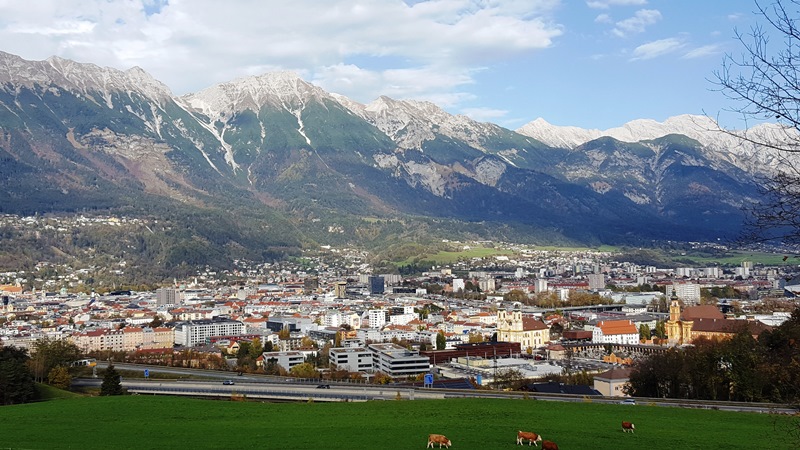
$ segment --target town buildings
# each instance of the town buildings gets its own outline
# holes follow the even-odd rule
[[[639,344],[654,349],[690,343],[699,337],[724,338],[743,325],[757,333],[761,324],[778,325],[788,316],[761,309],[774,297],[791,306],[796,283],[787,282],[797,269],[748,265],[732,268],[719,267],[666,269],[617,261],[604,252],[572,252],[544,251],[509,245],[512,254],[456,262],[420,275],[404,277],[394,274],[375,275],[362,251],[345,250],[307,257],[307,263],[279,262],[254,266],[243,264],[219,277],[210,270],[151,292],[79,293],[84,272],[41,264],[41,273],[60,273],[51,279],[43,279],[36,289],[22,288],[27,276],[19,271],[0,273],[0,338],[4,344],[28,347],[39,338],[70,339],[86,352],[171,349],[176,352],[213,344],[233,357],[240,342],[258,340],[273,347],[272,355],[286,370],[305,360],[307,354],[341,342],[341,348],[331,348],[329,358],[334,365],[356,373],[384,372],[399,377],[415,377],[442,363],[430,353],[443,341],[446,348],[455,351],[464,345],[494,342],[517,345],[514,356],[565,358],[570,344],[577,342],[617,345]],[[654,333],[662,324],[668,336],[667,340],[643,340],[638,331],[642,325]],[[604,306],[570,305],[576,294],[600,298]],[[715,306],[706,295],[714,288],[734,293],[737,298],[720,298]],[[522,302],[506,301],[503,296],[513,291],[523,296]],[[534,306],[539,297],[557,301],[546,307]],[[663,291],[674,293],[676,302],[670,303]],[[384,293],[379,293],[378,278],[383,278]],[[463,357],[475,364],[473,353]]]

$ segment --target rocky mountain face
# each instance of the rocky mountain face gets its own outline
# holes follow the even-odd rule
[[[734,236],[742,221],[741,207],[758,199],[754,177],[772,162],[771,156],[743,148],[735,138],[710,135],[714,123],[692,116],[681,116],[662,123],[640,120],[606,132],[551,126],[540,118],[516,131],[449,114],[432,103],[382,97],[367,105],[327,92],[289,73],[273,73],[227,82],[179,98],[139,68],[122,71],[54,58],[37,62],[0,52],[0,213],[20,213],[104,210],[147,212],[148,205],[175,205],[195,211],[240,211],[268,215],[261,231],[278,246],[295,246],[308,239],[354,241],[379,237],[383,231],[365,227],[363,217],[403,221],[415,218],[473,223],[477,229],[512,227],[581,242],[626,242],[659,239],[699,240]],[[233,238],[221,243],[230,246],[245,245]]]

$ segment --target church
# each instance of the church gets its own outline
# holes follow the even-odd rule
[[[497,340],[501,342],[515,342],[520,343],[521,350],[531,352],[535,349],[546,345],[550,340],[550,335],[548,326],[540,320],[533,317],[527,317],[523,316],[520,303],[514,303],[512,311],[499,310],[497,320]]]
[[[709,339],[726,339],[746,328],[755,337],[763,331],[771,328],[759,322],[748,320],[727,319],[715,305],[700,305],[687,307],[682,310],[677,297],[673,294],[670,304],[670,318],[664,326],[670,345],[681,345],[690,344],[699,337],[705,337]]]

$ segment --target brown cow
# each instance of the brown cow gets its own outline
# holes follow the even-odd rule
[[[538,446],[538,442],[542,442],[542,437],[537,434],[532,432],[518,431],[517,438],[517,445],[524,445],[524,441],[527,440],[529,441],[529,447],[532,443],[534,446]]]
[[[558,445],[554,442],[546,440],[542,442],[542,450],[558,450]]]
[[[443,435],[437,434],[430,434],[428,439],[428,443],[426,448],[433,448],[434,444],[438,443],[440,449],[444,445],[449,449],[451,445],[451,441]]]
[[[622,428],[623,432],[629,432],[633,433],[635,428],[634,424],[630,422],[625,422],[624,420],[622,423]]]

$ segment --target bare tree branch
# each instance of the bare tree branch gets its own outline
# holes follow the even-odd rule
[[[747,34],[735,30],[735,39],[742,45],[743,51],[739,58],[727,53],[723,59],[722,68],[714,73],[714,83],[719,91],[737,105],[725,111],[738,113],[746,124],[768,120],[777,122],[779,126],[767,128],[752,127],[742,131],[719,128],[724,132],[755,148],[759,152],[770,152],[775,155],[777,164],[773,171],[761,179],[761,202],[748,209],[749,217],[746,223],[745,240],[752,242],[778,241],[789,244],[800,244],[800,160],[795,155],[800,154],[800,74],[798,64],[800,60],[800,24],[797,12],[800,8],[800,0],[772,0],[768,2],[755,0],[756,12],[766,25],[754,25]],[[771,38],[776,38],[777,46],[772,46]]]

